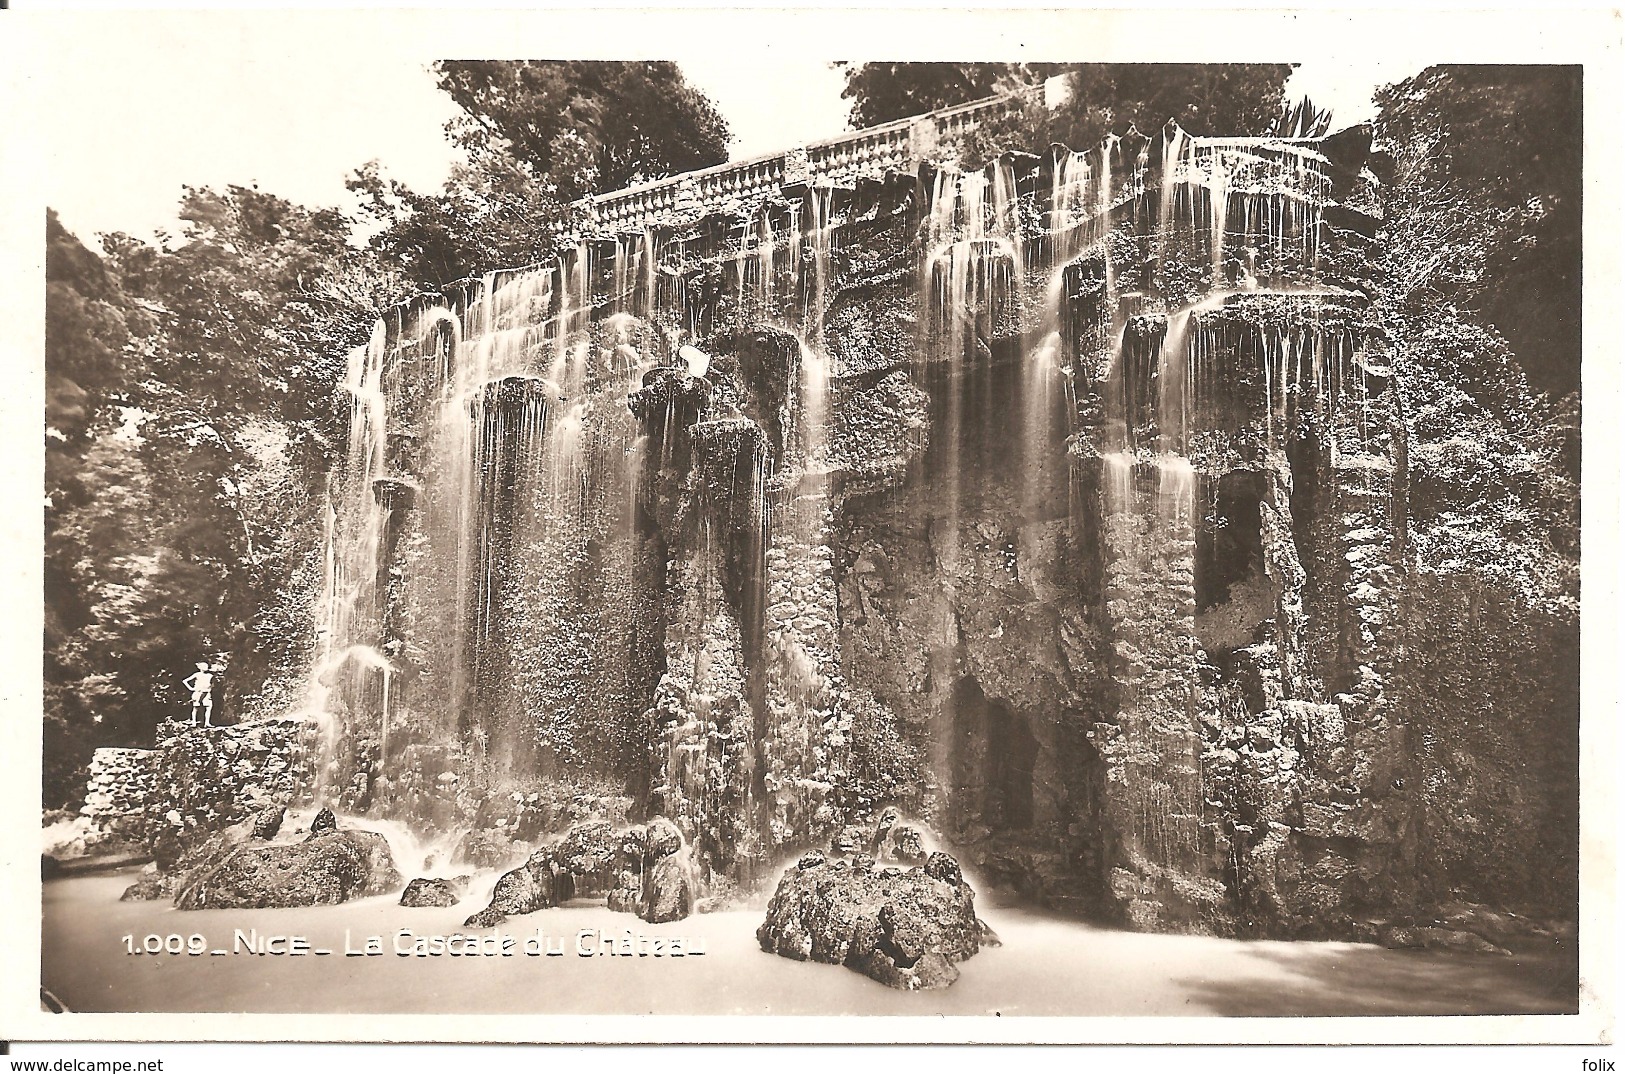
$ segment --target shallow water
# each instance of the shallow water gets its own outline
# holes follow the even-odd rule
[[[1573,965],[1552,954],[1496,956],[1400,951],[1355,944],[1259,942],[1118,932],[1017,908],[985,907],[983,915],[1004,941],[963,964],[961,980],[943,992],[897,993],[843,967],[796,962],[759,951],[753,936],[761,911],[732,911],[656,926],[584,901],[512,919],[495,930],[468,930],[469,935],[515,937],[513,955],[398,955],[393,951],[402,927],[419,937],[460,933],[460,922],[487,902],[492,879],[476,884],[458,907],[401,908],[393,896],[301,909],[178,911],[163,903],[117,902],[135,870],[55,880],[44,885],[43,985],[76,1011],[330,1013],[526,1013],[1038,1015],[1321,1015],[1555,1013],[1575,1008]],[[237,929],[265,936],[299,934],[331,955],[129,955],[122,937],[202,934],[209,949],[230,949]],[[581,930],[618,936],[681,937],[704,946],[703,956],[580,956],[575,945]],[[385,955],[346,957],[346,934],[358,950],[367,936],[379,936]],[[523,944],[540,930],[563,955],[526,955]]]

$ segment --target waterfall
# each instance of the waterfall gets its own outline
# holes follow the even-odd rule
[[[692,841],[702,871],[746,870],[837,822],[873,688],[845,681],[843,504],[906,471],[923,442],[919,388],[867,355],[898,344],[897,324],[866,322],[854,285],[893,288],[897,264],[864,244],[917,211],[913,293],[884,308],[900,322],[916,311],[918,376],[929,396],[924,546],[941,580],[918,608],[930,655],[970,653],[962,592],[996,582],[1047,603],[1066,571],[1027,570],[1036,549],[1069,564],[1098,549],[1100,601],[1090,611],[1110,677],[1090,740],[1116,714],[1118,737],[1097,753],[1131,788],[1105,805],[1139,869],[1199,871],[1201,791],[1195,576],[1202,501],[1225,470],[1270,464],[1307,409],[1335,407],[1355,350],[1345,327],[1318,319],[1329,292],[1315,281],[1326,162],[1310,147],[1190,137],[1173,125],[1162,133],[1162,176],[1151,182],[1149,143],[1133,131],[1081,152],[1054,146],[1046,159],[1009,153],[978,170],[937,169],[913,203],[903,182],[839,186],[818,177],[741,209],[573,242],[550,263],[468,280],[393,310],[350,359],[343,396],[351,422],[346,458],[329,482],[320,617],[306,706],[325,727],[322,796],[355,812],[486,825],[512,798],[560,788],[587,800],[647,792]],[[975,640],[978,661],[1005,635],[1002,621]],[[898,455],[862,471],[871,442]]]
[[[640,675],[628,646],[643,645],[627,611],[610,611],[641,575],[634,505],[643,448],[626,400],[666,348],[659,332],[636,314],[656,305],[655,242],[646,231],[603,245],[580,243],[550,265],[488,274],[400,307],[380,321],[369,344],[352,354],[345,385],[352,421],[346,458],[331,480],[318,640],[308,681],[306,709],[324,730],[321,796],[342,807],[385,815],[443,817],[466,786],[487,798],[504,786],[526,786],[568,765],[598,771],[614,764],[642,698],[630,680]],[[593,708],[605,711],[601,726],[581,718]]]

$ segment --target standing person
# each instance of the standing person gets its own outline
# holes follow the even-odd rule
[[[213,675],[210,665],[200,661],[196,666],[197,670],[182,683],[191,691],[191,719],[196,724],[200,706],[204,717],[204,726],[212,726],[212,693]]]

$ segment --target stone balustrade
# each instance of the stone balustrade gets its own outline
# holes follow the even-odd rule
[[[742,216],[787,184],[823,180],[846,184],[860,177],[912,170],[922,162],[936,158],[939,147],[970,132],[981,123],[1033,100],[1054,106],[1063,96],[1064,75],[1013,94],[1000,95],[822,140],[806,146],[664,178],[585,199],[586,232],[610,235],[693,219],[703,212],[736,207]]]

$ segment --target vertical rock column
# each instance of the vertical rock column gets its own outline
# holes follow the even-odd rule
[[[1204,910],[1223,898],[1219,882],[1202,878],[1200,737],[1197,722],[1199,646],[1195,635],[1194,534],[1188,483],[1169,482],[1159,466],[1156,489],[1143,488],[1128,461],[1120,456],[1103,460],[1102,498],[1104,585],[1111,679],[1116,693],[1116,723],[1097,722],[1089,735],[1106,766],[1104,811],[1119,843],[1108,885],[1126,921],[1137,930],[1173,930],[1198,924]]]
[[[1413,789],[1405,783],[1413,762],[1407,726],[1388,689],[1401,648],[1395,604],[1404,580],[1393,531],[1393,464],[1388,454],[1370,450],[1338,452],[1334,465],[1337,547],[1344,565],[1337,607],[1339,673],[1332,698],[1341,717],[1313,729],[1314,778],[1304,797],[1302,831],[1309,841],[1347,848],[1344,854],[1329,852],[1312,865],[1312,879],[1341,891],[1340,904],[1354,911],[1379,909],[1393,898],[1405,899],[1414,885]],[[1325,911],[1317,905],[1304,911]]]
[[[850,750],[851,715],[846,706],[846,685],[840,672],[836,581],[830,544],[830,509],[827,497],[821,493],[794,500],[785,510],[792,518],[774,534],[767,555],[767,606],[764,645],[766,723],[761,742],[770,838],[775,846],[793,846],[814,841],[832,830],[839,818],[832,797],[846,773]]]
[[[652,370],[628,403],[651,437],[648,463],[655,471],[638,485],[666,549],[664,671],[656,688],[649,735],[649,811],[670,817],[681,829],[707,886],[760,854],[751,782],[754,769],[755,721],[749,698],[748,650],[760,615],[761,505],[766,442],[760,427],[744,417],[714,418],[711,383],[669,366]]]

